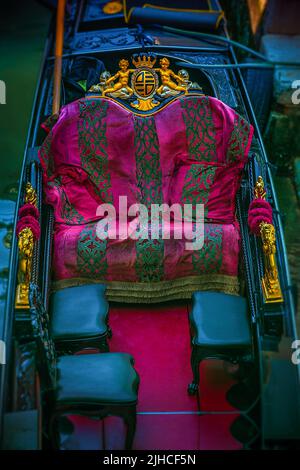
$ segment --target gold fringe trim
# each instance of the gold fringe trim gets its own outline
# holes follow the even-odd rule
[[[110,301],[130,303],[154,303],[175,300],[191,299],[193,292],[207,290],[221,292],[234,295],[239,295],[240,291],[240,286],[239,279],[235,276],[231,276],[219,274],[206,274],[199,276],[192,276],[170,280],[155,282],[134,282],[112,281],[84,278],[75,278],[56,281],[52,283],[52,292],[64,288],[79,286],[89,284],[97,284],[99,283],[107,285],[106,297]]]

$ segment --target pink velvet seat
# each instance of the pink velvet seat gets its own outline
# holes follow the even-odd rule
[[[62,108],[58,121],[54,124],[40,150],[40,158],[44,172],[45,201],[54,207],[55,221],[53,268],[54,288],[94,282],[106,282],[108,299],[124,301],[153,302],[179,298],[189,298],[194,290],[217,290],[229,293],[239,293],[238,271],[240,244],[239,226],[235,216],[235,199],[251,142],[253,128],[230,108],[215,98],[191,94],[181,97],[151,116],[139,116],[108,99],[91,97],[74,102]],[[203,248],[194,250],[186,250],[185,239],[164,238],[134,240],[128,236],[123,239],[101,239],[97,236],[96,225],[105,216],[96,209],[103,203],[113,204],[119,217],[119,196],[127,196],[127,205],[144,204],[149,210],[152,204],[191,204],[195,210],[197,204],[204,204],[205,227]],[[170,225],[171,235],[177,223],[171,217]],[[128,224],[134,220],[133,215],[128,218]]]

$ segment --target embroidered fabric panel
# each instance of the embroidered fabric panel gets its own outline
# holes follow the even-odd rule
[[[105,278],[107,271],[107,258],[106,256],[107,240],[98,239],[96,232],[96,225],[91,226],[86,226],[81,232],[78,240],[77,249],[77,264],[80,275],[84,275],[92,277],[96,276],[101,279]]]
[[[136,262],[136,240],[129,238],[122,240],[117,240],[112,243],[99,241],[95,235],[95,224],[89,224],[82,228],[72,229],[62,226],[60,230],[56,235],[56,242],[54,246],[54,264],[53,279],[56,286],[65,287],[95,282],[104,282],[120,292],[112,295],[122,295],[122,299],[126,297],[128,301],[152,301],[169,300],[169,295],[175,299],[184,298],[189,298],[193,290],[211,289],[231,293],[238,291],[238,279],[237,281],[240,241],[240,233],[238,227],[233,224],[220,225],[207,223],[205,227],[204,247],[196,251],[196,245],[192,251],[185,246],[187,239],[181,240],[165,240],[164,251],[164,259],[162,259],[161,245],[159,241],[144,240],[139,242],[144,250],[144,258],[139,258],[138,263],[142,261],[140,281],[138,280],[134,269]],[[186,291],[186,286],[190,286],[190,290]]]
[[[193,267],[196,273],[215,273],[219,271],[222,265],[222,249],[223,229],[221,225],[212,226],[210,225],[209,227],[205,226],[204,231],[204,242],[203,247],[199,250],[194,250],[192,254],[192,261]]]
[[[234,127],[229,141],[227,153],[227,161],[231,163],[232,162],[236,162],[243,159],[246,147],[249,139],[250,129],[250,124],[241,117],[240,115],[236,114],[234,121]]]
[[[140,191],[140,203],[144,204],[149,210],[152,203],[159,204],[163,203],[162,184],[162,172],[160,162],[159,144],[156,129],[155,120],[153,117],[145,118],[134,117],[134,131],[135,135],[134,142],[135,148],[136,170],[137,185]],[[151,237],[148,239],[138,239],[136,243],[136,260],[135,267],[137,276],[140,281],[158,281],[162,279],[164,274],[163,264],[164,254],[164,242],[162,239],[152,240]]]
[[[183,118],[186,128],[186,136],[189,154],[189,156],[192,160],[212,162],[217,161],[216,138],[212,114],[211,106],[209,101],[209,97],[205,96],[200,98],[198,97],[180,100],[183,114]]]
[[[151,203],[162,203],[162,173],[160,163],[159,145],[154,117],[144,118],[134,117],[134,139],[136,166],[136,171],[137,185],[140,191],[140,202],[150,208]]]
[[[192,164],[186,174],[183,188],[182,193],[182,204],[192,204],[194,211],[196,204],[204,204],[204,215],[206,218],[208,210],[207,204],[210,193],[210,189],[213,185],[216,169],[216,167],[208,166],[201,164]]]
[[[51,131],[54,125],[55,125],[59,118],[59,114],[53,114],[48,117],[45,122],[42,123],[41,127],[47,132]]]
[[[39,151],[39,157],[44,170],[46,174],[47,178],[51,178],[51,177],[54,173],[54,165],[53,154],[51,148],[53,137],[53,132],[54,131],[50,130],[41,147]]]
[[[78,224],[84,222],[84,218],[76,209],[70,202],[61,182],[61,177],[57,177],[52,181],[48,182],[48,185],[52,187],[56,187],[59,192],[61,201],[61,207],[60,216],[67,225],[71,225]]]
[[[164,277],[164,243],[162,239],[153,240],[151,238],[147,239],[141,239],[137,240],[136,245],[136,251],[137,255],[135,265],[137,275],[140,282],[161,281]]]
[[[79,150],[83,169],[88,173],[90,180],[95,184],[95,191],[102,200],[108,203],[112,201],[111,182],[110,173],[108,167],[108,155],[107,150],[108,144],[106,134],[106,123],[104,120],[107,115],[108,102],[103,100],[94,101],[92,100],[79,101],[80,111],[80,118],[78,122],[78,128]]]

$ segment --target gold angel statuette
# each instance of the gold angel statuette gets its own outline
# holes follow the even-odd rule
[[[178,91],[178,92],[183,91],[186,93],[188,92],[188,88],[186,82],[184,78],[176,74],[169,68],[170,62],[168,58],[164,57],[165,58],[160,59],[160,68],[154,70],[160,73],[162,85],[157,89],[157,93],[160,95],[164,93],[165,89],[167,88],[171,90]]]
[[[117,73],[106,80],[105,85],[106,88],[103,90],[102,95],[104,96],[109,93],[116,93],[121,91],[128,94],[130,97],[133,93],[132,88],[128,85],[129,81],[130,74],[133,70],[129,69],[129,63],[127,59],[121,59],[119,63],[120,70]],[[115,81],[117,82],[110,87],[106,87],[109,85]]]

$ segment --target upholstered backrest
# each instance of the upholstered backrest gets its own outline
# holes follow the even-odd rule
[[[230,108],[215,98],[193,94],[180,97],[164,108],[150,116],[142,116],[129,111],[110,99],[89,97],[72,103],[63,108],[57,121],[50,131],[40,151],[40,158],[44,171],[46,201],[54,206],[56,222],[67,224],[79,224],[97,219],[97,207],[102,203],[113,203],[118,213],[119,196],[127,196],[127,204],[142,203],[148,206],[152,203],[204,204],[206,219],[219,223],[232,223],[235,219],[235,200],[242,172],[251,143],[252,127]]]

